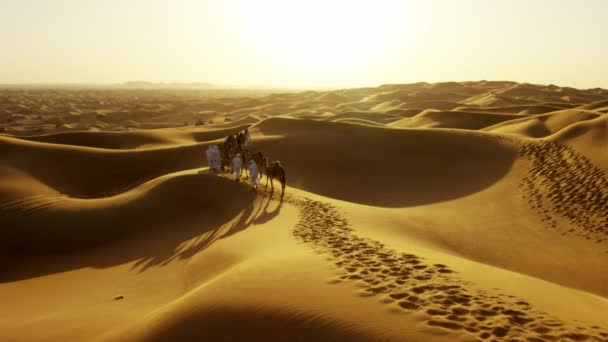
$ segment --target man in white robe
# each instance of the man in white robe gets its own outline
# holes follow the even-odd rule
[[[250,160],[249,163],[249,170],[250,178],[252,183],[252,187],[256,190],[259,186],[258,169],[256,164],[254,160]]]
[[[242,161],[240,153],[237,153],[235,157],[232,160],[232,167],[235,173],[235,179],[237,182],[240,181],[240,177],[242,165]]]

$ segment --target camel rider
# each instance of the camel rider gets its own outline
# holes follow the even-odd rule
[[[242,165],[242,161],[240,153],[239,154],[238,152],[232,160],[232,167],[236,174],[235,175],[235,179],[237,182],[240,181],[240,177]]]
[[[250,134],[248,130],[248,128],[246,128],[244,132],[244,146],[247,146],[251,140],[251,138]]]
[[[236,143],[236,139],[234,135],[229,135],[226,139],[225,143],[229,148],[233,148],[237,145]]]
[[[249,161],[249,170],[250,178],[252,183],[252,187],[256,190],[259,186],[258,169],[256,164],[254,160],[253,159]]]

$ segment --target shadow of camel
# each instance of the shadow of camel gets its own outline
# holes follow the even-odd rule
[[[71,243],[79,248],[70,252],[62,251],[50,251],[43,254],[27,253],[23,250],[20,255],[7,253],[0,257],[0,283],[10,282],[87,267],[96,268],[105,268],[131,262],[135,262],[130,268],[142,272],[153,267],[162,267],[175,260],[187,259],[209,247],[215,242],[249,228],[254,225],[268,222],[279,214],[283,202],[273,200],[266,192],[249,190],[246,184],[231,182],[222,177],[212,176],[208,175],[190,175],[172,179],[176,184],[162,185],[169,188],[188,189],[177,193],[159,187],[158,193],[149,193],[145,198],[148,203],[139,204],[146,209],[140,211],[154,217],[143,224],[135,220],[125,221],[123,225],[133,225],[130,235],[114,235],[113,239],[98,245]],[[198,177],[212,177],[229,188],[222,188],[231,191],[199,195],[207,189],[195,187],[201,182]],[[183,208],[167,213],[166,208],[167,197],[181,204]],[[97,222],[98,227],[87,227],[97,229],[98,233],[114,234],[115,228],[105,226],[103,222]],[[73,236],[75,226],[65,230],[66,236]],[[43,243],[53,243],[46,238],[41,241],[33,241],[33,246]],[[126,220],[131,213],[130,208],[124,208]],[[185,212],[191,216],[180,220],[180,216]],[[86,215],[80,222],[92,222]],[[53,237],[62,241],[66,239]],[[96,221],[104,221],[101,217]],[[276,203],[276,208],[270,205]],[[73,222],[75,217],[69,217]]]
[[[270,203],[275,202],[270,195],[263,194],[263,196],[258,197],[252,202],[238,215],[236,219],[227,224],[210,231],[206,234],[201,234],[194,240],[178,249],[170,256],[148,258],[140,259],[133,265],[132,269],[137,269],[142,272],[151,267],[159,265],[164,266],[175,260],[181,260],[188,259],[207,248],[220,239],[226,238],[245,230],[249,228],[253,225],[260,225],[268,222],[279,215],[283,202],[282,197],[278,202],[275,208],[269,211]]]

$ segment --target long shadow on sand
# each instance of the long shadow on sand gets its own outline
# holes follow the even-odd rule
[[[156,255],[152,257],[139,259],[133,267],[142,271],[158,265],[164,266],[177,259],[187,259],[191,257],[210,246],[215,242],[219,240],[230,236],[249,228],[253,225],[264,224],[279,215],[283,202],[282,198],[280,198],[275,208],[269,211],[270,205],[273,202],[272,195],[265,195],[252,202],[239,214],[237,219],[232,222],[212,230],[200,235],[193,241],[180,247],[176,250],[172,251],[167,250],[164,255]]]
[[[235,198],[218,195],[215,201],[230,201],[231,205],[220,205],[212,208],[218,212],[209,213],[206,200],[196,204],[201,213],[183,221],[178,221],[171,225],[160,224],[149,229],[137,228],[130,236],[118,236],[113,240],[97,246],[85,246],[72,252],[54,252],[45,254],[29,253],[0,255],[0,283],[10,282],[87,267],[98,268],[106,268],[130,262],[135,262],[132,267],[140,272],[153,267],[162,267],[175,260],[187,259],[211,246],[214,242],[250,228],[254,225],[262,224],[276,217],[280,212],[283,201],[274,194],[267,193],[263,190],[255,191],[248,189],[246,184],[236,184],[232,181],[217,177],[219,182],[227,183],[231,187],[237,187],[240,191],[229,191]],[[201,189],[191,188],[187,197],[202,193]],[[160,200],[157,204],[156,210],[163,210],[164,203]],[[193,175],[185,181],[192,182],[198,179]],[[187,210],[191,212],[198,208],[190,206]],[[148,211],[155,210],[153,206]],[[202,196],[209,197],[209,193]]]

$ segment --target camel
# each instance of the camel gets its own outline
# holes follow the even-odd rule
[[[240,148],[239,153],[241,154],[241,158],[243,165],[248,165],[248,163],[250,159],[250,154],[248,150],[246,149]],[[245,179],[246,178],[249,178],[249,171],[248,167],[244,167],[246,175]],[[241,173],[242,171],[244,169],[241,169]]]
[[[231,160],[232,160],[231,156],[232,154],[229,148],[226,144],[220,143],[218,146],[220,150],[221,158],[221,160],[220,167],[223,172],[227,166],[228,169],[232,168],[231,167]]]
[[[244,146],[245,140],[245,136],[243,132],[239,132],[237,136],[236,141],[239,146]]]
[[[237,142],[235,137],[234,135],[230,135],[225,139],[224,144],[228,149],[229,151],[233,151],[237,146]]]
[[[275,191],[273,183],[275,177],[281,182],[282,188],[282,192],[281,196],[283,196],[285,191],[286,181],[286,173],[281,164],[280,161],[275,161],[270,164],[268,163],[268,159],[264,157],[265,161],[265,171],[267,178],[266,188],[268,185],[268,180],[270,179],[271,188],[271,192]]]

